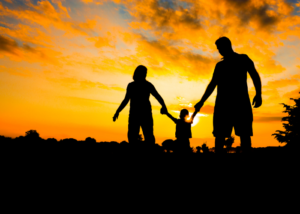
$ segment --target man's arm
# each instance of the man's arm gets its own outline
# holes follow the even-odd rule
[[[128,103],[130,99],[129,85],[128,85],[125,97],[124,99],[117,110],[113,118],[113,121],[116,121],[117,117],[118,119],[119,114],[125,107]]]
[[[177,123],[177,120],[179,119],[177,119],[170,114],[169,113],[166,109],[162,108],[161,110],[161,114],[165,114],[172,120],[173,120],[174,123]]]
[[[167,109],[166,105],[165,104],[163,99],[156,90],[154,86],[152,85],[153,86],[151,90],[151,94],[155,97],[160,104],[161,104],[162,108]]]
[[[176,124],[178,119],[177,119],[174,117],[168,112],[165,114]]]
[[[192,115],[190,121],[192,124],[193,122],[193,121],[198,112],[199,111],[195,111]]]
[[[215,68],[213,76],[211,81],[207,87],[205,92],[201,99],[194,107],[195,107],[195,111],[193,115],[196,115],[204,104],[204,103],[209,97],[213,92],[217,85],[217,79],[216,74],[218,63]]]
[[[261,80],[259,75],[255,68],[253,61],[248,57],[249,62],[248,63],[248,71],[253,81],[254,86],[256,91],[256,94],[253,100],[252,106],[253,104],[255,109],[261,106],[262,105],[262,101],[261,90],[262,89]]]

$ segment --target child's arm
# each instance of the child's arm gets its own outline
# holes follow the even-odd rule
[[[161,114],[165,114],[172,120],[173,120],[174,123],[177,123],[177,120],[179,120],[174,117],[167,111],[163,108],[161,110]]]
[[[195,111],[191,117],[190,122],[193,123],[193,120],[196,115],[197,115],[198,111],[196,109]]]

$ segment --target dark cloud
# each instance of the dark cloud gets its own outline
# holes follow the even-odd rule
[[[35,53],[38,52],[36,50],[27,44],[24,44],[23,47],[24,50]]]
[[[0,51],[6,52],[11,54],[18,55],[18,51],[21,50],[26,52],[30,52],[38,55],[41,57],[45,57],[45,54],[32,47],[27,44],[23,44],[23,46],[18,45],[18,43],[14,40],[8,37],[5,37],[0,35]]]
[[[281,122],[282,118],[283,117],[254,117],[254,122]]]
[[[158,28],[162,30],[171,30],[176,25],[184,25],[193,29],[197,29],[201,28],[200,18],[198,14],[199,14],[196,8],[191,8],[193,9],[188,10],[179,5],[174,1],[167,1],[157,0],[150,3],[151,14],[148,14],[143,11],[138,11],[138,19],[144,22],[148,23],[154,28]]]
[[[0,35],[0,51],[7,52],[11,53],[16,54],[15,51],[15,50],[19,48],[19,47],[16,41],[13,40],[9,38],[5,37],[4,37]]]
[[[214,67],[219,60],[214,58],[192,52],[188,50],[181,50],[180,47],[177,47],[165,41],[161,40],[150,41],[143,37],[142,41],[141,50],[139,50],[143,52],[156,53],[153,55],[149,55],[147,58],[150,64],[154,65],[159,63],[163,58],[164,67],[168,68],[172,67],[181,68],[181,75],[187,76],[190,79],[197,79],[210,76],[213,71]]]
[[[273,10],[270,5],[266,4],[268,3],[263,3],[259,6],[252,3],[254,1],[248,0],[226,0],[226,1],[228,5],[230,9],[231,7],[230,13],[237,15],[239,17],[241,26],[242,25],[248,25],[249,21],[253,21],[257,22],[260,28],[264,28],[268,30],[269,29],[276,25],[280,20],[280,16],[278,13],[270,15],[269,10]],[[290,3],[285,3],[288,4]]]

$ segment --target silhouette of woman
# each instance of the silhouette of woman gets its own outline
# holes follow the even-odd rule
[[[149,99],[151,93],[162,106],[163,109],[167,110],[166,106],[163,99],[158,93],[155,88],[151,83],[146,80],[147,69],[144,65],[139,65],[134,72],[133,79],[134,81],[128,84],[126,94],[124,99],[114,115],[113,120],[114,122],[118,118],[119,114],[127,104],[130,99],[129,125],[128,126],[128,139],[129,143],[133,143],[138,141],[140,127],[142,127],[143,132],[145,141],[151,143],[155,144],[155,138],[153,134],[153,121],[151,104]]]

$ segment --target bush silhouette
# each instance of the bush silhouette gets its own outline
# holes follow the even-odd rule
[[[284,105],[285,111],[282,111],[289,114],[287,115],[289,116],[281,118],[283,119],[281,120],[289,123],[283,123],[283,127],[285,128],[285,131],[282,131],[278,130],[273,134],[277,140],[281,143],[287,143],[286,147],[299,147],[300,145],[300,98],[296,99],[291,98],[291,100],[294,100],[295,104],[293,106],[282,103]]]
[[[39,139],[40,137],[36,130],[31,130],[27,131],[25,136],[26,138],[35,139]]]
[[[202,150],[204,154],[210,153],[209,152],[209,150],[205,142],[202,146]]]
[[[88,137],[85,139],[86,144],[87,143],[92,144],[96,143],[96,140],[94,138]]]
[[[174,151],[176,142],[171,139],[167,139],[169,140],[165,140],[162,144],[163,149],[168,153],[171,153],[169,152]]]

